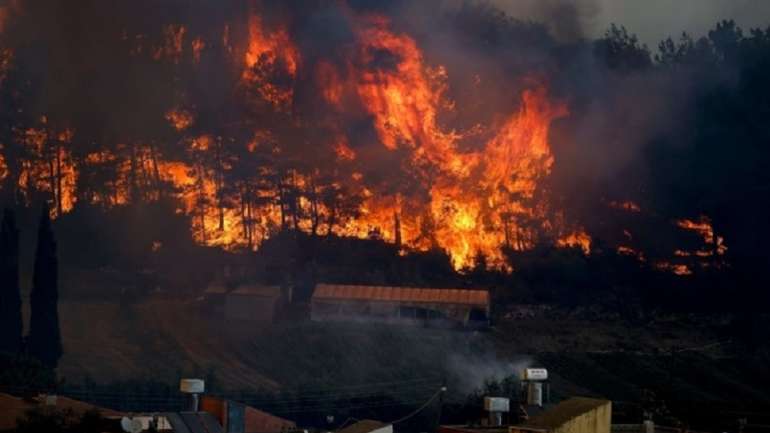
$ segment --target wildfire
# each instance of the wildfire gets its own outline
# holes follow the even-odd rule
[[[20,132],[19,138],[24,144],[32,157],[23,162],[20,174],[18,178],[18,188],[28,201],[35,190],[49,194],[51,218],[55,218],[72,210],[77,200],[76,194],[77,172],[71,151],[65,145],[72,140],[74,134],[73,130],[66,130],[56,133],[47,128],[47,120],[44,116],[41,120],[43,127],[39,128],[30,128]]]
[[[483,253],[492,264],[502,264],[501,247],[511,240],[506,228],[514,232],[515,224],[504,217],[514,211],[529,213],[520,200],[531,198],[538,179],[549,173],[553,160],[548,142],[548,129],[553,120],[567,114],[565,105],[551,102],[543,85],[524,91],[519,102],[519,109],[507,117],[490,140],[476,152],[459,152],[456,146],[462,134],[443,128],[438,121],[440,110],[451,105],[444,100],[448,72],[442,66],[426,66],[421,52],[412,37],[391,32],[386,19],[369,17],[359,28],[360,45],[358,50],[360,69],[354,72],[357,94],[366,110],[373,116],[375,127],[382,145],[393,152],[398,149],[410,151],[413,171],[433,181],[428,191],[429,202],[423,203],[403,194],[389,197],[371,197],[365,203],[364,214],[349,230],[361,236],[369,236],[372,227],[383,228],[382,235],[386,240],[402,239],[406,244],[419,249],[439,247],[449,252],[456,268],[471,266],[477,253]],[[590,242],[587,235],[576,235],[563,244],[578,244],[585,249]],[[336,87],[326,92],[336,102],[339,86],[336,80],[326,80]],[[512,201],[512,197],[519,197],[519,202]]]
[[[676,275],[683,276],[692,275],[692,271],[687,265],[683,264],[678,264],[666,262],[659,262],[655,264],[656,268],[660,270],[670,272]]]
[[[562,238],[557,241],[557,245],[564,247],[574,247],[579,248],[586,254],[590,254],[591,242],[591,238],[588,234],[583,231],[574,232]]]
[[[178,131],[182,131],[188,128],[193,124],[194,120],[192,113],[186,110],[180,109],[175,109],[167,112],[165,117],[168,122]]]
[[[618,201],[613,201],[609,202],[609,207],[616,209],[637,213],[641,211],[641,209],[639,205],[632,201],[616,202]]]
[[[524,201],[531,199],[539,179],[548,174],[553,163],[548,137],[550,122],[568,113],[564,105],[550,101],[546,87],[540,84],[511,100],[514,111],[498,124],[490,139],[473,152],[461,152],[456,148],[462,134],[440,126],[439,112],[452,106],[444,97],[448,72],[441,66],[428,66],[415,40],[407,35],[391,32],[386,18],[367,17],[359,23],[354,54],[344,75],[331,62],[321,61],[315,66],[316,80],[322,99],[344,115],[346,98],[356,98],[370,115],[381,144],[390,151],[406,151],[409,156],[409,169],[418,179],[424,179],[427,196],[398,192],[382,194],[367,187],[366,172],[352,172],[349,185],[333,184],[320,191],[315,186],[314,176],[295,172],[285,181],[293,187],[310,191],[292,203],[303,213],[318,216],[293,222],[297,228],[308,231],[318,231],[319,218],[325,218],[329,230],[341,235],[379,238],[415,249],[442,248],[449,253],[456,268],[471,266],[479,252],[493,265],[502,265],[501,247],[507,244],[522,248],[530,246],[526,228],[518,226],[518,219],[535,212]],[[282,201],[280,189],[265,193],[273,197],[258,209],[248,208],[249,217],[242,215],[243,209],[218,207],[219,183],[204,168],[177,163],[161,168],[182,194],[186,212],[193,217],[193,231],[198,241],[227,247],[244,246],[244,234],[255,228],[263,239],[273,227],[286,224],[281,208],[268,203],[275,200]],[[278,87],[266,79],[265,71],[279,69],[294,78],[299,67],[299,56],[286,31],[280,28],[267,31],[258,15],[249,17],[249,39],[242,79],[276,106],[288,107],[293,97],[292,87]],[[360,189],[362,200],[355,218],[343,217],[337,208],[344,188]],[[357,161],[358,157],[342,128],[336,128],[338,136],[330,148],[338,161]],[[559,246],[577,246],[588,252],[591,238],[584,232],[574,232],[559,240]],[[167,119],[180,131],[188,127],[192,116],[178,110],[167,113]],[[190,151],[205,152],[210,145],[210,140],[198,138],[191,141]],[[252,154],[260,148],[260,140],[255,139],[246,146]],[[330,198],[325,200],[314,199],[320,194]]]
[[[153,55],[153,59],[158,60],[162,58],[170,59],[175,63],[179,63],[182,57],[184,36],[186,32],[186,27],[179,25],[169,25],[165,27],[164,32],[165,40],[163,45],[155,48]]]
[[[325,61],[320,61],[316,70],[316,78],[318,85],[322,92],[322,95],[326,102],[335,107],[339,107],[341,103],[344,90],[342,82],[338,72],[332,64]]]
[[[261,17],[253,13],[249,18],[249,36],[248,47],[244,56],[244,64],[243,79],[249,86],[254,86],[265,99],[280,107],[288,107],[293,97],[292,87],[280,86],[270,81],[269,77],[285,73],[292,81],[296,75],[299,62],[299,53],[292,43],[286,30],[280,29],[270,32],[264,28]]]
[[[640,262],[645,262],[646,259],[643,253],[636,250],[628,246],[622,245],[617,247],[617,253],[621,255],[630,256],[636,257]]]
[[[8,69],[10,68],[13,58],[13,54],[11,50],[7,49],[0,49],[0,88],[2,87],[7,76]]]
[[[8,174],[8,169],[7,164],[5,161],[5,159],[2,154],[3,149],[3,145],[1,143],[0,145],[0,181],[4,180]]]
[[[707,251],[696,251],[695,255],[705,257],[715,255],[724,255],[727,250],[723,237],[719,236],[715,236],[711,220],[706,216],[700,216],[697,220],[685,219],[677,221],[676,224],[683,229],[692,231],[701,235],[706,245],[711,246],[711,250]],[[678,255],[685,255],[683,251]]]
[[[24,191],[48,191],[57,205],[51,212],[66,212],[75,205],[78,168],[87,174],[102,167],[115,172],[104,187],[82,192],[83,201],[108,206],[121,205],[137,200],[159,200],[165,184],[180,203],[179,212],[190,217],[194,239],[203,244],[228,248],[254,248],[280,228],[380,239],[398,244],[402,250],[445,249],[457,269],[470,267],[481,254],[490,266],[503,266],[502,247],[524,249],[533,247],[544,229],[563,247],[578,247],[589,254],[592,240],[585,231],[568,226],[547,211],[549,204],[536,194],[541,180],[549,174],[555,160],[548,140],[552,122],[568,114],[566,106],[550,97],[546,80],[527,77],[527,88],[510,95],[510,104],[486,124],[474,126],[472,131],[458,131],[439,120],[458,109],[448,97],[449,69],[427,61],[415,38],[395,31],[385,17],[355,16],[351,43],[341,49],[347,59],[305,59],[305,65],[286,27],[264,21],[256,12],[248,16],[248,40],[240,46],[229,26],[225,26],[221,44],[238,56],[241,97],[257,96],[285,115],[294,102],[296,81],[305,76],[316,86],[318,102],[328,108],[323,121],[325,132],[311,155],[297,155],[290,150],[296,136],[274,138],[268,128],[247,132],[255,138],[241,145],[221,131],[191,137],[191,127],[197,120],[193,109],[175,108],[163,114],[171,127],[179,133],[184,151],[168,159],[149,142],[123,143],[110,150],[87,153],[76,164],[67,145],[75,132],[55,133],[47,127],[25,131],[25,142],[45,162],[25,164]],[[183,25],[168,25],[163,30],[163,43],[146,51],[156,61],[182,62],[187,48],[195,65],[209,45],[201,37],[192,37]],[[383,153],[394,158],[393,177],[404,176],[401,183],[374,177],[370,166]],[[351,117],[368,121],[374,133],[363,142],[345,122]],[[290,126],[302,127],[305,119],[292,119]],[[482,79],[478,74],[468,86],[478,86]],[[317,160],[337,165],[325,168]],[[261,164],[266,160],[273,164],[272,169]],[[292,164],[302,157],[307,164]],[[237,170],[243,177],[229,176]]]

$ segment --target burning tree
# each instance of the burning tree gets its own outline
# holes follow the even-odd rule
[[[645,215],[658,212],[630,191],[599,188],[588,173],[576,173],[608,153],[587,151],[592,142],[621,146],[628,136],[615,125],[581,130],[595,116],[613,117],[611,107],[644,126],[623,102],[624,91],[592,92],[581,89],[561,69],[584,67],[572,57],[560,53],[544,26],[521,22],[474,4],[444,11],[424,23],[429,33],[390,9],[343,3],[303,12],[288,6],[238,0],[222,10],[198,4],[193,15],[172,4],[162,13],[138,17],[139,6],[108,7],[93,1],[74,7],[58,1],[52,6],[31,0],[16,4],[3,30],[0,51],[0,94],[3,100],[0,163],[3,195],[27,207],[41,198],[52,202],[51,217],[58,218],[80,206],[104,209],[173,200],[178,214],[187,216],[191,235],[199,244],[233,250],[254,250],[281,230],[301,231],[310,235],[373,238],[396,244],[401,252],[441,249],[448,253],[455,269],[472,268],[479,256],[491,267],[510,269],[502,249],[526,250],[543,243],[555,247],[577,247],[589,255],[593,238],[604,229],[597,222],[611,203],[631,203]],[[622,27],[612,27],[602,39],[583,47],[603,66],[584,75],[599,74],[612,89],[636,88],[634,73],[701,57],[706,46],[732,46],[724,28],[710,43],[663,44],[658,64],[652,61],[650,52]],[[684,274],[673,247],[665,255],[642,254],[624,238],[637,236],[625,226],[611,234],[615,250]],[[663,224],[685,230],[674,221],[707,216],[718,226],[720,219],[706,206],[688,215],[679,212]],[[437,40],[455,40],[458,53],[446,51]],[[52,67],[41,69],[35,61],[44,50]],[[333,24],[339,32],[322,39],[320,29]],[[48,9],[64,12],[67,20],[52,21]]]

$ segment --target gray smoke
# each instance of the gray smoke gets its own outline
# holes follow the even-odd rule
[[[459,389],[455,390],[461,394],[466,395],[482,389],[487,382],[498,381],[513,377],[520,378],[521,374],[524,369],[532,366],[534,361],[530,356],[515,356],[505,360],[492,353],[481,353],[453,353],[448,356],[446,363],[447,372],[454,380]]]

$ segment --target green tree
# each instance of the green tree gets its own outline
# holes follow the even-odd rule
[[[19,283],[19,235],[13,211],[6,209],[3,216],[2,225],[0,229],[0,352],[16,353],[20,351],[22,340],[22,322],[21,301]]]
[[[44,365],[50,368],[55,368],[62,354],[62,347],[59,327],[58,308],[58,264],[56,250],[56,245],[47,206],[43,207],[38,233],[38,241],[34,266],[33,287],[31,295],[31,310],[30,331],[28,339],[28,349],[30,354],[41,361]]]
[[[606,31],[603,37],[597,40],[594,44],[594,52],[598,59],[604,62],[608,68],[620,72],[627,72],[645,70],[652,66],[651,55],[649,50],[646,45],[640,43],[636,35],[628,33],[627,29],[623,26],[612,24],[610,28]]]

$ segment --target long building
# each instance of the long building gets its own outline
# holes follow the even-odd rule
[[[431,326],[444,326],[485,327],[489,325],[490,309],[490,296],[488,290],[449,289],[378,286],[345,285],[317,284],[311,299],[311,320],[316,321],[371,321],[391,323],[404,323]]]

